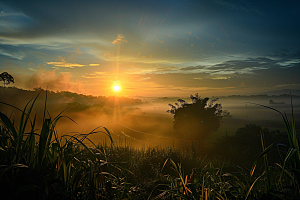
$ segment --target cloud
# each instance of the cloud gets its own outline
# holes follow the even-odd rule
[[[99,64],[89,64],[89,66],[99,66]]]
[[[83,67],[87,65],[85,65],[74,63],[67,63],[63,58],[62,61],[48,62],[46,62],[46,64],[55,66],[56,67],[63,67],[68,68]]]
[[[150,70],[143,74],[139,74],[137,80],[150,83],[154,83],[160,87],[170,90],[169,88],[185,90],[186,91],[193,91],[197,88],[206,88],[212,90],[226,90],[243,92],[241,88],[254,92],[254,91],[259,92],[267,90],[275,90],[283,86],[283,85],[293,87],[300,84],[300,81],[297,75],[300,73],[300,60],[290,58],[278,59],[280,58],[273,59],[269,57],[259,57],[255,58],[248,58],[244,60],[231,60],[208,66],[192,66],[180,68],[178,67],[159,67],[154,70]]]
[[[37,72],[36,71],[38,70],[31,68],[29,68],[29,70]]]
[[[110,73],[105,71],[101,71],[103,72],[97,72],[84,75],[81,77],[90,79],[97,78],[101,78],[106,77],[110,75]]]
[[[300,62],[300,60],[298,59],[273,59],[266,57],[258,57],[256,58],[249,58],[242,60],[228,60],[217,64],[206,66],[198,65],[200,66],[191,66],[180,68],[180,70],[185,72],[186,73],[204,72],[214,75],[220,74],[218,75],[235,74],[251,74],[258,70],[265,69],[277,68],[283,66],[287,66],[291,67]]]
[[[299,64],[300,63],[300,59],[289,59],[276,63],[278,64],[282,66],[283,66],[287,67],[292,66],[296,64]]]
[[[293,87],[300,85],[300,81],[298,75],[300,72],[300,63],[298,66],[288,67],[281,67],[265,68],[257,67],[250,73],[229,72],[231,74],[206,73],[194,73],[160,73],[162,74],[155,73],[143,75],[149,77],[150,77],[149,81],[153,82],[163,87],[167,88],[171,86],[175,88],[183,88],[187,91],[190,91],[198,87],[205,87],[212,90],[217,89],[227,90],[228,88],[239,90],[241,89],[241,87],[251,90],[258,92],[269,90],[275,90],[283,86],[283,85]]]
[[[110,53],[105,53],[104,52],[103,57],[111,57],[114,56]]]
[[[0,2],[0,33],[16,33],[21,29],[27,26],[31,23],[34,21],[29,17],[27,16],[23,13],[15,10],[5,4]]]
[[[82,91],[82,83],[77,81],[74,82],[72,79],[72,74],[70,73],[61,73],[57,74],[54,69],[53,71],[49,71],[45,72],[39,71],[31,75],[26,77],[24,83],[26,88],[31,89],[35,88],[40,87],[44,89],[48,89],[54,91],[71,91],[81,93]]]
[[[162,73],[163,71],[163,73],[168,72],[174,71],[178,69],[177,68],[176,66],[171,66],[169,67],[160,67],[156,68],[156,70],[154,72]]]
[[[125,37],[124,35],[120,34],[118,34],[117,39],[116,39],[111,43],[116,44],[123,44],[128,42]]]
[[[7,56],[15,59],[22,60],[24,59],[25,55],[24,53],[20,51],[16,52],[12,51],[13,50],[8,50],[0,49],[0,55]]]
[[[204,69],[206,67],[204,66],[191,66],[187,67],[184,67],[179,69],[179,70],[186,71],[196,70],[200,69]]]

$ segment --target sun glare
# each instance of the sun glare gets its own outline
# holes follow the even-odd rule
[[[118,92],[122,89],[121,88],[119,85],[114,85],[113,87],[113,91]]]

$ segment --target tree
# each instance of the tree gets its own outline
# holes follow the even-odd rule
[[[234,162],[238,163],[242,163],[247,166],[252,166],[253,162],[262,151],[262,137],[265,148],[274,143],[279,143],[284,144],[288,147],[289,142],[287,136],[286,138],[286,133],[282,132],[278,130],[270,130],[259,125],[253,124],[246,124],[242,127],[237,129],[234,135],[225,136],[216,141],[214,149],[216,150],[215,154],[227,156]],[[271,159],[275,163],[279,162],[281,158],[278,153],[284,153],[284,148],[272,148],[268,153],[268,159]],[[223,151],[218,150],[223,148]],[[284,158],[284,154],[282,155]]]
[[[220,103],[214,103],[219,99],[214,99],[209,102],[209,98],[200,98],[197,93],[195,96],[191,95],[190,97],[193,103],[188,103],[182,99],[176,100],[180,103],[175,103],[175,105],[169,104],[171,106],[171,110],[166,111],[174,115],[174,129],[177,134],[182,137],[189,139],[195,139],[201,142],[207,138],[212,132],[217,131],[220,126],[221,119],[223,118],[223,114],[222,107]]]
[[[4,87],[5,89],[5,85],[7,85],[11,83],[11,82],[14,83],[14,79],[11,75],[6,72],[2,72],[4,73],[0,74],[0,81],[3,81]]]

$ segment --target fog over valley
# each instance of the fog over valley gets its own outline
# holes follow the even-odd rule
[[[103,127],[107,128],[111,133],[114,140],[122,145],[126,143],[137,147],[163,145],[175,145],[179,146],[192,141],[189,137],[179,138],[174,135],[173,124],[173,115],[166,112],[171,108],[169,104],[175,104],[180,97],[165,97],[151,98],[141,97],[135,98],[121,97],[87,96],[69,92],[57,92],[47,91],[47,97],[44,89],[37,88],[33,91],[19,89],[14,87],[5,88],[5,95],[1,96],[1,102],[7,103],[5,104],[0,104],[1,111],[14,119],[17,125],[21,112],[14,108],[7,105],[6,104],[10,104],[22,110],[29,101],[39,95],[35,103],[31,119],[37,114],[37,124],[42,123],[45,105],[47,110],[46,117],[51,116],[52,119],[61,113],[64,117],[60,119],[56,127],[58,134],[61,135],[65,134],[74,135],[79,133],[86,134],[94,130],[96,132],[88,136],[95,144],[110,141],[105,133],[96,131],[104,131]],[[222,119],[221,126],[217,131],[212,133],[206,142],[207,146],[226,134],[233,135],[237,129],[251,123],[275,130],[279,130],[284,131],[284,125],[281,117],[276,111],[254,104],[258,104],[271,107],[285,113],[291,120],[291,99],[288,94],[272,96],[266,95],[238,96],[226,96],[218,97],[217,103],[221,103],[223,111],[228,111],[228,115]],[[299,128],[300,96],[293,96],[293,100],[294,116],[296,120],[296,128]],[[191,103],[190,97],[183,97],[186,102]],[[0,88],[0,92],[4,92],[3,88]]]

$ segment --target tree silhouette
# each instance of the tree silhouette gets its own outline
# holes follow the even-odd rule
[[[230,157],[230,160],[236,163],[236,164],[241,163],[246,166],[252,166],[253,162],[262,151],[262,144],[261,142],[263,137],[264,146],[267,147],[273,143],[279,143],[284,144],[288,147],[289,142],[285,132],[278,130],[270,130],[259,125],[253,124],[245,124],[244,126],[237,129],[234,135],[227,135],[221,138],[215,142],[215,150],[216,150],[215,154],[226,156]],[[281,156],[277,153],[284,153],[283,146],[276,151],[272,151],[272,150],[268,152],[268,159],[275,163],[280,162]],[[224,151],[220,151],[220,149],[224,149]]]
[[[4,73],[0,74],[0,81],[3,81],[4,87],[5,89],[5,85],[7,85],[11,83],[11,82],[14,83],[14,79],[11,75],[6,72],[2,72]]]
[[[220,122],[223,116],[222,113],[223,113],[221,104],[215,102],[219,99],[214,99],[209,102],[209,98],[200,98],[197,93],[195,96],[191,95],[190,97],[193,103],[188,103],[182,99],[176,100],[180,103],[175,103],[175,105],[169,104],[171,106],[171,110],[166,111],[174,115],[174,129],[177,135],[189,139],[193,139],[197,140],[201,142],[206,139],[212,132],[217,131],[220,126]]]

